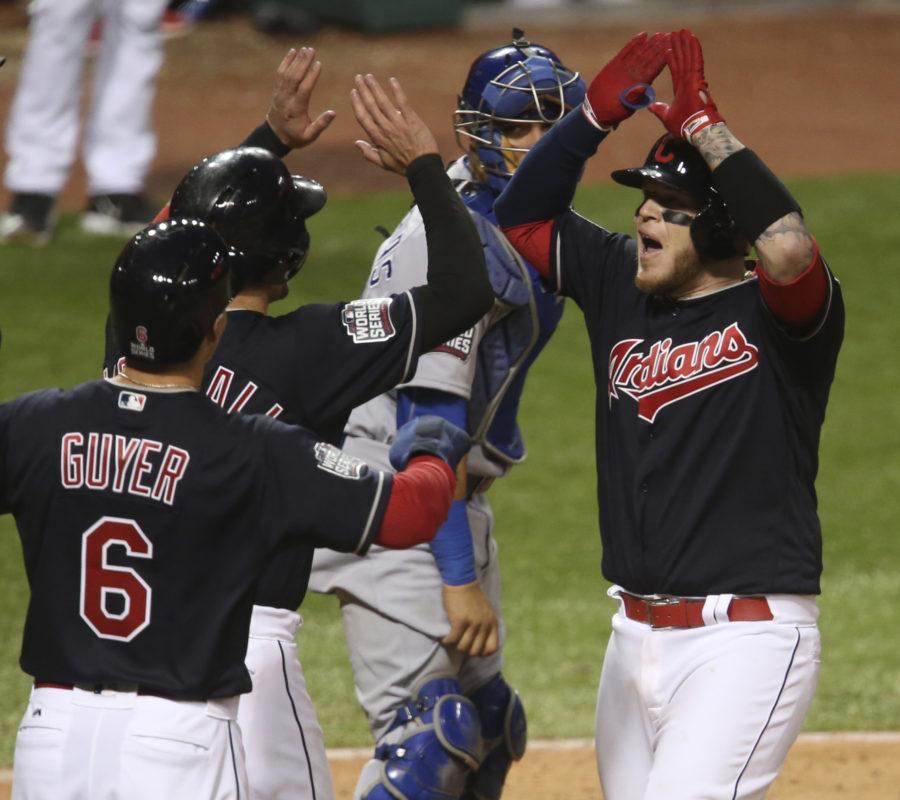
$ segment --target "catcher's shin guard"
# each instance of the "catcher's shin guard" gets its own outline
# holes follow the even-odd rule
[[[402,737],[398,742],[376,746],[375,757],[383,762],[379,780],[363,792],[361,800],[458,800],[462,795],[470,772],[478,768],[483,747],[477,710],[471,700],[462,695],[458,681],[449,677],[430,677],[418,689],[415,701],[399,711],[393,730],[403,727]]]
[[[501,674],[497,673],[492,679],[470,694],[480,716],[485,756],[479,768],[469,778],[463,800],[499,800],[507,774],[512,762],[520,760],[525,752],[527,740],[527,724],[524,708],[517,692],[505,682]]]

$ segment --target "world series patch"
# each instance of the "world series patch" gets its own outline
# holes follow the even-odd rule
[[[315,445],[315,456],[318,463],[318,468],[331,473],[339,477],[357,480],[366,474],[369,466],[361,459],[348,455],[335,446],[327,443],[320,442]]]
[[[358,299],[346,304],[342,313],[342,321],[347,332],[353,339],[354,343],[365,343],[380,342],[388,340],[394,336],[396,332],[390,314],[390,309],[392,298]]]
[[[471,353],[475,330],[473,327],[454,338],[435,347],[433,351],[446,353],[465,361]]]

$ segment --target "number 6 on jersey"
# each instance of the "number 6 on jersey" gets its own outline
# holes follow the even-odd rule
[[[82,549],[80,599],[80,616],[100,638],[129,642],[150,623],[151,588],[133,568],[109,565],[108,560],[109,549],[114,546],[123,546],[127,556],[138,558],[153,558],[153,545],[135,521],[116,517],[103,517],[82,535]],[[108,606],[109,595],[118,595],[122,600],[122,609],[118,612],[111,611]]]

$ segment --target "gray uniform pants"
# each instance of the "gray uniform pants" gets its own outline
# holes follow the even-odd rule
[[[501,622],[501,648],[491,657],[468,657],[439,643],[451,629],[441,599],[441,578],[428,545],[422,545],[403,551],[373,547],[367,556],[361,557],[321,549],[316,552],[310,588],[315,591],[336,593],[339,597],[358,700],[365,711],[375,740],[381,739],[389,728],[397,709],[410,701],[415,687],[424,676],[440,673],[450,673],[459,679],[464,692],[473,691],[501,670],[505,630]],[[500,579],[496,543],[491,535],[493,516],[485,495],[476,495],[468,502],[468,515],[473,537],[477,577],[500,618]]]

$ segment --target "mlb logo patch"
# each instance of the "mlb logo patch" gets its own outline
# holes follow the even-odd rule
[[[146,403],[146,395],[127,391],[121,391],[118,397],[118,406],[120,409],[137,412],[143,411]]]
[[[347,332],[353,339],[354,343],[366,343],[386,341],[393,337],[396,333],[390,314],[390,308],[393,298],[374,298],[354,301],[346,304],[342,313],[342,321]]]
[[[335,446],[327,443],[320,442],[315,445],[315,455],[319,468],[327,472],[333,473],[339,477],[357,480],[367,473],[368,466],[365,462],[358,458],[348,455]]]

